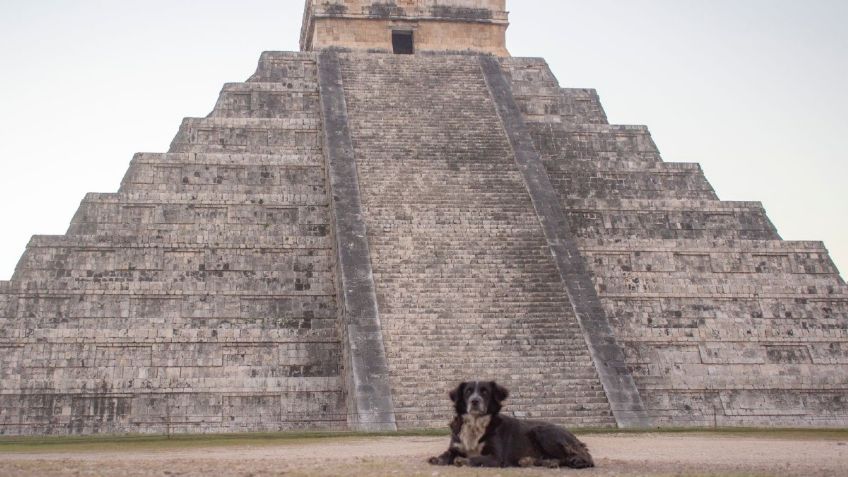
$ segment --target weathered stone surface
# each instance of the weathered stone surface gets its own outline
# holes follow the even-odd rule
[[[646,412],[630,371],[625,365],[625,356],[614,335],[608,319],[591,282],[584,259],[581,255],[567,217],[560,205],[558,197],[539,154],[534,148],[530,135],[500,64],[495,58],[481,56],[481,62],[486,80],[511,144],[515,159],[532,201],[575,315],[579,322],[617,424],[622,427],[637,428],[648,428],[653,424]]]
[[[347,425],[335,280],[336,268],[326,175],[320,137],[322,131],[315,58],[308,54],[265,54],[252,83],[226,85],[210,118],[185,120],[170,154],[139,154],[134,159],[118,194],[87,194],[64,237],[33,237],[11,282],[0,290],[0,434],[34,434],[274,431],[292,429],[345,429]]]
[[[759,202],[721,202],[697,164],[664,163],[647,127],[610,125],[595,90],[562,88],[541,58],[508,58],[501,39],[507,23],[503,0],[385,1],[309,1],[303,33],[317,53],[265,52],[248,82],[226,84],[211,115],[184,120],[168,152],[135,155],[117,193],[86,195],[64,236],[33,236],[10,282],[0,281],[0,434],[155,433],[442,427],[450,412],[445,392],[461,379],[491,377],[513,390],[507,412],[579,426],[847,426],[848,415],[848,289],[821,242],[783,242]],[[414,28],[423,55],[385,55],[388,33],[394,28]]]
[[[300,43],[302,51],[317,51],[328,48],[377,52],[393,52],[392,31],[398,30],[413,33],[415,52],[450,52],[483,53],[508,56],[505,41],[505,35],[508,25],[508,14],[505,9],[505,0],[307,0]]]
[[[782,242],[759,203],[720,202],[696,165],[663,163],[645,127],[610,126],[593,91],[561,89],[542,59],[511,59],[502,61],[503,70],[512,77],[516,100],[569,218],[580,249],[593,274],[594,287],[599,296],[637,384],[648,413],[658,425],[737,426],[845,426],[848,421],[848,375],[843,364],[848,336],[848,290],[821,243]]]
[[[348,110],[383,328],[398,426],[402,428],[443,426],[451,411],[446,401],[447,390],[459,380],[486,377],[496,378],[513,390],[509,410],[519,415],[547,419],[579,426],[608,426],[614,424],[609,405],[554,260],[488,88],[478,58],[467,56],[400,56],[350,53],[340,55]]]
[[[337,243],[340,295],[342,307],[342,331],[346,344],[348,412],[350,427],[364,431],[390,431],[397,430],[389,380],[389,371],[386,359],[372,267],[367,228],[363,215],[356,162],[350,131],[340,63],[335,51],[325,50],[319,56],[319,75],[322,97],[322,109],[325,122],[325,153],[332,192],[332,207]]]

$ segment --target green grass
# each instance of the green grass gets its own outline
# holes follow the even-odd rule
[[[185,434],[168,436],[154,435],[69,436],[45,437],[0,437],[0,453],[78,452],[83,451],[123,451],[184,449],[218,447],[249,446],[278,446],[302,444],[317,440],[337,440],[388,437],[447,437],[447,429],[405,431],[389,433],[327,432],[246,433],[242,434]],[[621,434],[630,435],[649,434],[684,434],[721,437],[753,437],[758,438],[848,441],[848,429],[784,429],[738,428],[699,429],[685,428],[667,428],[651,430],[634,430],[585,428],[573,430],[580,435],[598,435]]]

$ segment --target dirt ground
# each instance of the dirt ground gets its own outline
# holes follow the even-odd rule
[[[123,445],[58,446],[0,447],[0,476],[231,476],[360,476],[485,477],[578,475],[588,477],[617,476],[848,476],[848,433],[832,435],[751,435],[695,433],[664,433],[660,434],[596,434],[582,435],[596,459],[597,467],[589,470],[505,469],[465,469],[429,466],[425,461],[427,457],[441,453],[446,447],[447,437],[359,437],[283,440],[250,444],[215,443],[194,445],[176,444],[163,446]]]

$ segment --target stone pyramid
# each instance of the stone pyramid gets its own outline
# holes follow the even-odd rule
[[[227,84],[209,117],[185,119],[167,154],[136,154],[117,194],[87,194],[65,236],[34,236],[10,281],[0,283],[0,434],[179,433],[340,429],[379,430],[443,427],[450,411],[445,392],[460,379],[496,378],[513,390],[506,412],[583,427],[712,426],[847,426],[848,418],[848,290],[821,243],[782,241],[759,203],[720,201],[697,164],[664,163],[646,127],[609,125],[595,90],[562,88],[542,58],[511,58],[505,47],[505,0],[308,0],[299,53],[266,52],[246,83]]]

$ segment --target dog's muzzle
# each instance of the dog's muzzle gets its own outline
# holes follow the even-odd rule
[[[486,410],[483,398],[476,394],[470,397],[468,401],[468,411],[473,414],[485,414]]]

